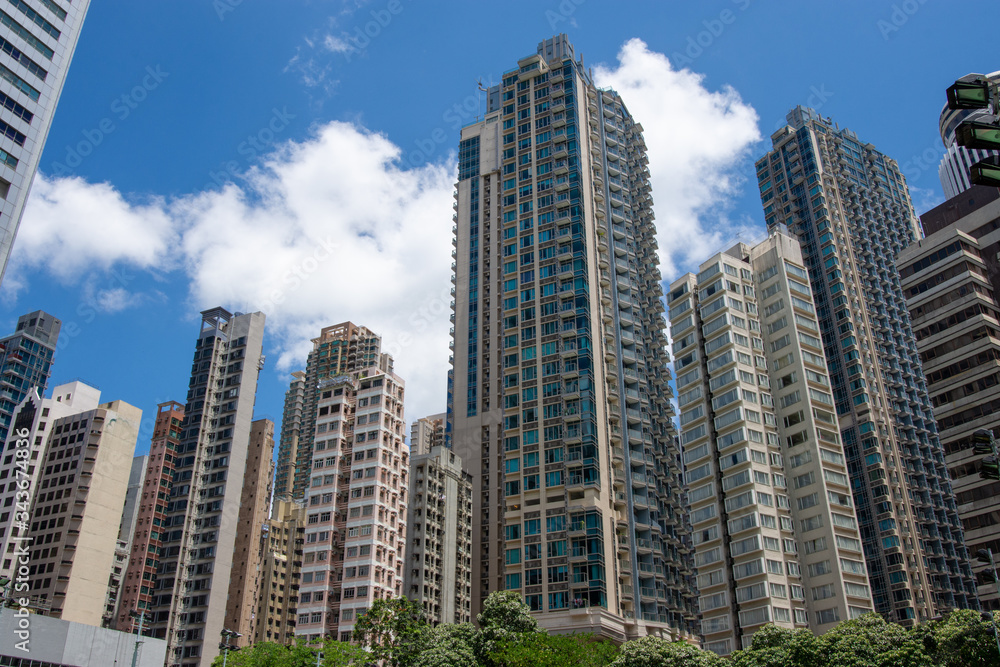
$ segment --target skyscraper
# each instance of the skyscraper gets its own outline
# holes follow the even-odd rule
[[[433,624],[471,622],[472,512],[472,478],[464,469],[462,460],[451,450],[438,443],[428,450],[411,456],[410,492],[407,514],[407,536],[403,594],[421,605],[427,620]],[[437,430],[443,441],[443,426]]]
[[[691,550],[668,381],[666,338],[647,162],[641,128],[614,90],[598,90],[564,34],[543,42],[488,91],[486,117],[462,129],[455,209],[456,224],[453,380],[449,388],[451,443],[473,476],[472,615],[478,613],[488,592],[507,588],[521,593],[545,629],[590,631],[619,640],[653,633],[682,638],[696,633]]]
[[[724,655],[747,646],[754,632],[768,622],[787,628],[808,627],[820,634],[842,621],[873,610],[844,455],[809,282],[798,243],[783,231],[777,231],[754,248],[741,244],[702,263],[698,274],[687,274],[673,283],[669,297],[683,450],[696,556],[704,648]]]
[[[6,4],[0,13],[0,124],[0,199],[4,200],[0,208],[0,282],[4,274],[31,184],[37,168],[89,4],[89,0],[59,3],[43,0],[20,0]]]
[[[184,413],[184,406],[174,401],[158,404],[148,458],[148,462],[133,530],[129,561],[122,583],[122,589],[118,606],[117,630],[130,631],[133,626],[132,611],[146,613],[151,607],[157,588],[157,574],[165,536],[166,512],[173,484],[173,472],[180,445],[180,431]]]
[[[0,441],[6,440],[15,409],[33,388],[37,388],[38,395],[44,397],[50,375],[53,358],[61,326],[60,320],[42,311],[36,311],[19,317],[15,332],[0,340]],[[0,212],[0,222],[3,216]]]
[[[101,627],[109,596],[109,585],[117,591],[117,583],[110,580],[116,560],[116,549],[129,478],[129,467],[121,463],[133,459],[142,411],[117,399],[90,409],[49,416],[52,422],[48,438],[38,452],[35,483],[28,486],[30,519],[26,522],[12,521],[8,525],[8,540],[27,548],[29,590],[25,596],[38,612],[66,620]],[[12,437],[7,444],[23,439],[31,450],[31,427],[25,427],[22,438]],[[0,478],[15,480],[13,465],[0,472]]]
[[[306,370],[293,373],[290,389],[286,392],[275,482],[276,497],[304,498],[309,483],[315,432],[317,389],[319,380],[382,364],[388,372],[392,373],[392,358],[381,353],[381,338],[367,328],[348,322],[323,328],[319,338],[313,340],[314,348],[308,356]]]
[[[369,330],[348,322],[323,329],[309,357],[304,405],[308,406],[299,440],[299,452],[310,452],[303,468],[295,470],[295,480],[303,478],[307,512],[295,635],[312,640],[328,635],[349,642],[356,619],[377,599],[402,596],[409,462],[403,412],[404,382],[392,372],[392,357],[380,352],[381,339]]]
[[[920,220],[928,236],[900,252],[897,261],[935,414],[970,554],[987,547],[1000,554],[1000,482],[979,478],[981,456],[973,452],[973,436],[979,429],[988,429],[1000,437],[1000,300],[996,297],[1000,276],[995,259],[1000,248],[1000,200],[995,189],[977,187],[925,214]],[[977,575],[978,597],[984,609],[1000,610],[1000,599],[988,565],[972,560]],[[974,199],[978,207],[968,207]]]
[[[968,149],[956,143],[956,128],[965,121],[989,122],[990,115],[986,109],[951,109],[945,104],[940,115],[939,125],[940,133],[945,149],[939,168],[939,176],[946,199],[951,199],[972,188],[969,178],[969,168],[976,163],[990,156],[1000,155],[1000,151],[984,149]],[[1000,82],[1000,70],[986,76],[994,83]]]
[[[865,552],[875,610],[895,622],[921,621],[954,607],[976,607],[974,588],[957,509],[894,257],[920,234],[904,179],[895,161],[811,109],[797,107],[787,115],[788,125],[772,134],[773,149],[755,163],[768,230],[783,224],[799,239],[811,282]]]
[[[260,592],[258,599],[257,621],[253,642],[271,641],[285,644],[294,643],[301,576],[302,557],[305,540],[306,510],[303,502],[276,498],[273,504],[271,517],[265,525],[264,546]]]
[[[162,548],[151,606],[153,635],[168,640],[167,666],[207,667],[218,653],[218,639],[225,623],[237,535],[247,528],[239,524],[241,495],[247,472],[253,410],[259,371],[263,366],[262,344],[265,318],[264,313],[233,314],[220,307],[204,311],[196,344],[187,399],[174,460],[173,484],[163,513]]]

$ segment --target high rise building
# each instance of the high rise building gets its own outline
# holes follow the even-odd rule
[[[46,391],[61,324],[60,320],[42,311],[36,311],[19,317],[15,332],[0,340],[0,441],[6,441],[14,410],[33,389],[37,389],[38,396],[44,397]],[[0,205],[0,225],[3,225],[4,211]],[[0,21],[4,15],[0,13]]]
[[[295,641],[295,627],[297,613],[306,522],[306,508],[301,501],[276,498],[273,504],[271,517],[265,525],[260,593],[258,600],[257,619],[253,643],[269,641],[287,645]]]
[[[997,298],[999,272],[995,270],[1000,242],[1000,198],[993,188],[975,188],[925,214],[921,221],[928,236],[912,244],[896,257],[923,367],[962,522],[966,544],[971,554],[987,547],[1000,554],[1000,482],[980,479],[979,468],[983,456],[973,453],[972,436],[980,429],[988,429],[1000,437],[1000,305]],[[1000,610],[1000,599],[988,565],[971,561],[977,577],[979,601],[985,609]],[[979,206],[969,207],[970,198]]]
[[[208,667],[219,652],[217,641],[225,625],[230,586],[237,536],[248,528],[239,523],[242,491],[250,464],[250,446],[254,404],[259,372],[263,366],[262,344],[265,319],[264,313],[234,314],[220,307],[204,311],[196,344],[188,393],[173,461],[173,482],[163,514],[162,547],[150,609],[153,636],[168,640],[167,667]]]
[[[564,34],[540,43],[536,52],[519,60],[488,93],[486,117],[462,129],[456,195],[454,350],[449,409],[452,445],[474,478],[472,616],[477,615],[488,592],[506,589],[521,592],[543,628],[555,631],[589,631],[619,640],[649,634],[684,638],[697,634],[694,579],[678,448],[673,425],[663,308],[646,154],[641,127],[614,90],[598,90]]]
[[[969,179],[969,167],[988,157],[1000,155],[1000,151],[984,149],[968,149],[956,143],[956,130],[959,124],[965,121],[989,122],[990,115],[987,109],[951,109],[945,103],[940,116],[939,125],[940,133],[945,149],[939,168],[939,176],[946,199],[951,199],[973,188]],[[994,84],[1000,82],[1000,70],[986,76]]]
[[[113,628],[117,625],[125,578],[128,566],[132,540],[134,536],[135,524],[139,514],[140,501],[149,455],[134,456],[131,466],[115,551],[115,559],[110,578],[104,616],[102,620],[102,627]]]
[[[312,640],[326,635],[349,642],[355,621],[378,598],[402,596],[409,455],[403,418],[404,383],[392,370],[392,358],[380,352],[381,339],[365,328],[346,323],[324,329],[315,341],[307,373],[309,392],[303,404],[314,406],[314,413],[302,417],[309,422],[308,441],[300,434],[299,451],[310,451],[309,467],[304,470],[307,517],[295,635]]]
[[[156,590],[160,556],[163,551],[167,505],[172,491],[174,464],[179,453],[181,425],[184,415],[184,406],[174,401],[158,404],[149,453],[130,544],[130,556],[122,584],[122,590],[118,605],[117,630],[132,631],[134,621],[131,612],[146,613],[151,607]]]
[[[447,418],[446,412],[418,419],[411,424],[410,439],[410,447],[411,459],[416,456],[429,453],[435,447],[444,446]]]
[[[256,614],[261,590],[262,563],[264,552],[264,528],[269,515],[273,476],[274,424],[268,418],[252,422],[246,467],[239,509],[238,524],[241,528],[237,531],[226,616],[226,628],[242,635],[234,644],[245,646],[251,645],[259,624],[264,620]]]
[[[42,0],[19,0],[7,4],[0,12],[0,47],[0,125],[0,197],[4,200],[0,208],[0,281],[4,274],[33,178],[37,168],[89,4],[89,0],[60,3]]]
[[[956,505],[894,257],[920,234],[904,179],[895,161],[811,109],[798,107],[787,114],[788,125],[771,135],[773,149],[755,163],[768,230],[784,224],[799,239],[810,280],[831,380],[865,554],[875,610],[891,620],[906,623],[924,620],[954,607],[975,608],[975,591]]]
[[[118,588],[111,575],[115,564],[117,540],[128,483],[129,468],[119,462],[133,458],[142,411],[120,400],[101,404],[97,408],[72,412],[52,419],[50,435],[39,453],[35,483],[28,488],[31,495],[28,522],[15,521],[8,525],[9,541],[27,547],[29,591],[26,596],[37,612],[74,622],[101,627],[109,597],[109,587]],[[23,433],[25,441],[30,438],[30,429],[18,426],[8,444]],[[15,479],[16,463],[7,472],[6,478]]]
[[[472,514],[472,477],[463,468],[463,463],[453,450],[437,443],[429,451],[411,456],[409,502],[407,512],[407,541],[403,591],[405,596],[421,605],[427,620],[433,624],[471,622]],[[443,426],[438,429],[443,441]]]
[[[786,628],[809,627],[818,633],[873,610],[862,548],[815,309],[798,242],[778,230],[754,248],[741,244],[702,263],[697,274],[689,273],[673,283],[669,297],[683,452],[694,539],[704,647],[723,655],[748,646],[753,633],[768,622]]]
[[[317,386],[319,379],[332,377],[365,368],[387,364],[386,370],[392,373],[392,358],[381,353],[381,338],[367,328],[347,322],[323,328],[319,338],[313,340],[314,348],[308,356],[306,369],[292,374],[293,379],[285,397],[282,431],[276,472],[275,495],[279,497],[303,498],[309,485],[316,417]]]

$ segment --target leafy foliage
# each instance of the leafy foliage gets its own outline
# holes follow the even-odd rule
[[[537,623],[530,613],[530,609],[516,591],[494,591],[484,600],[482,611],[477,617],[480,627],[474,647],[476,657],[480,664],[490,666],[497,665],[492,656],[513,647],[529,638],[533,633],[537,632]]]
[[[492,655],[494,664],[506,667],[605,667],[613,661],[619,650],[612,642],[598,639],[591,634],[550,635],[544,632],[535,632],[518,640],[505,645]]]
[[[623,644],[617,658],[611,663],[611,667],[720,667],[725,663],[713,653],[696,648],[684,642],[672,642],[659,637],[647,636]]]
[[[352,644],[337,641],[327,638],[321,647],[308,645],[302,640],[287,646],[272,642],[263,642],[237,650],[231,650],[225,659],[226,667],[315,667],[317,663],[317,651],[322,653],[321,667],[344,667],[365,665],[369,658],[368,653],[360,647]],[[224,656],[220,654],[212,663],[212,667],[223,667]]]
[[[416,657],[426,646],[428,639],[429,626],[424,619],[421,607],[416,603],[401,597],[393,599],[376,599],[368,610],[356,620],[353,636],[353,641],[369,651],[370,659],[392,667],[404,667],[412,664]]]

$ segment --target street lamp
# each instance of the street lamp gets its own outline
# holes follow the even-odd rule
[[[228,653],[230,649],[236,650],[239,647],[231,643],[236,639],[242,637],[242,634],[235,631],[223,629],[221,633],[223,640],[218,647],[224,651],[224,658],[223,667],[226,667],[228,657]]]
[[[999,594],[1000,592],[1000,581],[997,574],[996,564],[991,548],[981,549],[977,551],[977,560],[991,566],[993,580],[997,588]],[[993,632],[997,646],[998,652],[1000,654],[1000,632],[998,632],[996,615],[992,612],[988,612],[992,622]]]
[[[970,74],[956,81],[947,91],[948,105],[950,109],[971,109],[986,108],[990,100],[990,82],[985,76],[978,74]]]
[[[144,642],[142,641],[143,623],[152,620],[145,612],[134,610],[130,612],[130,617],[138,620],[137,639],[134,648],[132,663],[132,667],[136,667],[140,648]]]

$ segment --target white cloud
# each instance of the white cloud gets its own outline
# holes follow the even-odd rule
[[[752,145],[760,139],[757,114],[730,85],[714,92],[704,87],[703,76],[686,69],[675,70],[665,55],[650,51],[641,39],[631,39],[619,51],[617,66],[596,66],[594,74],[597,86],[614,88],[622,97],[629,110],[642,125],[648,152],[662,272],[666,281],[675,279],[680,269],[689,270],[740,232],[748,233],[747,222],[728,221],[726,199],[736,193],[739,183],[737,167],[747,156]]]
[[[324,39],[324,47],[328,50],[334,53],[347,53],[355,48],[345,39],[331,35],[327,35]]]
[[[400,149],[385,137],[352,123],[330,122],[304,141],[284,143],[234,184],[169,200],[129,201],[110,184],[90,184],[78,178],[54,179],[37,175],[5,287],[23,285],[31,270],[47,270],[63,281],[92,281],[93,273],[125,266],[157,274],[171,271],[187,280],[192,311],[221,304],[238,311],[263,310],[267,315],[268,353],[277,352],[277,370],[283,373],[300,368],[320,328],[349,319],[380,333],[408,387],[407,420],[444,410],[449,332],[451,210],[455,160],[413,168],[403,166]],[[702,220],[723,220],[724,200],[736,187],[734,167],[758,138],[755,113],[732,89],[708,92],[697,74],[673,71],[663,55],[650,52],[642,42],[633,39],[623,47],[617,68],[597,68],[598,82],[616,87],[644,128],[650,156],[664,274],[669,277],[680,263],[701,259],[737,226],[730,223],[707,225]],[[154,296],[129,293],[124,285],[104,285],[101,291],[91,288],[88,301],[110,313],[137,306]]]

